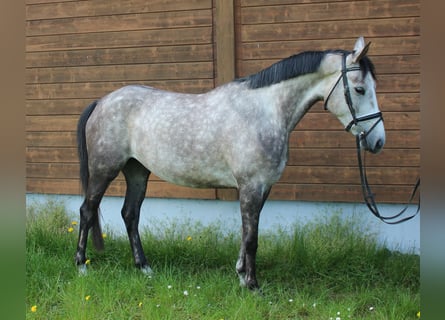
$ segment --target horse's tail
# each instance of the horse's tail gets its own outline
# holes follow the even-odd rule
[[[79,119],[77,129],[77,136],[78,154],[80,165],[80,178],[82,186],[83,191],[85,194],[88,186],[89,173],[88,162],[88,155],[86,143],[86,125],[89,118],[92,113],[97,105],[97,101],[92,102],[82,113]]]
[[[88,187],[89,174],[88,159],[88,155],[86,143],[86,125],[89,118],[92,113],[97,105],[97,100],[92,103],[84,110],[79,119],[77,129],[77,136],[78,154],[80,166],[80,177],[82,188],[85,195]],[[99,215],[98,211],[97,214],[93,217],[92,234],[92,238],[94,247],[98,250],[103,250],[104,246],[103,238],[101,229],[100,224]]]

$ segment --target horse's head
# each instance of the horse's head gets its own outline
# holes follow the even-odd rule
[[[374,67],[370,59],[366,56],[370,43],[365,44],[363,37],[359,37],[352,52],[341,52],[340,56],[337,51],[332,55],[328,62],[333,75],[330,89],[325,98],[325,108],[330,110],[340,121],[345,127],[347,131],[360,138],[360,144],[362,148],[373,153],[379,153],[385,144],[385,133],[382,116],[378,106],[375,89],[376,85],[375,78]]]

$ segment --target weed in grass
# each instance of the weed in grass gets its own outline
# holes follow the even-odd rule
[[[419,255],[393,252],[378,244],[373,236],[361,230],[357,221],[345,221],[335,214],[325,220],[271,233],[261,233],[258,254],[258,274],[262,282],[262,294],[255,294],[239,286],[234,268],[240,241],[240,234],[223,232],[220,227],[186,223],[158,225],[158,230],[145,230],[141,233],[144,248],[155,272],[153,277],[144,276],[134,268],[130,247],[126,237],[116,236],[108,231],[103,254],[91,250],[87,252],[90,261],[88,275],[78,276],[73,257],[77,239],[77,225],[72,224],[73,218],[61,205],[51,203],[43,207],[31,207],[27,214],[26,237],[26,317],[30,319],[338,319],[415,319],[419,308]]]

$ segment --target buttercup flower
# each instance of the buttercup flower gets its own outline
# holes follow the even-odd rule
[[[72,225],[74,226],[77,225],[77,221],[72,221],[71,224]]]
[[[191,235],[190,237],[189,235],[186,239],[187,241],[191,241],[192,239]]]
[[[420,311],[416,314],[417,318],[420,318]]]
[[[90,263],[90,259],[87,259],[85,262],[86,265],[89,265]]]
[[[91,297],[92,296],[88,295],[86,297],[85,295],[85,300],[88,301],[89,301]]]
[[[142,302],[139,302],[138,305],[138,307],[142,307]]]
[[[37,310],[37,306],[35,305],[34,304],[31,308],[31,312],[36,312]]]
[[[70,227],[66,230],[70,233],[74,231],[74,228],[72,227]]]

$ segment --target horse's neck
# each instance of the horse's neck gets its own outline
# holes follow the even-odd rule
[[[284,123],[288,132],[290,133],[310,108],[318,101],[322,100],[324,96],[324,89],[323,78],[317,74],[309,74],[285,81],[270,87],[269,86],[270,93],[274,98],[275,107],[280,111],[283,123]]]

